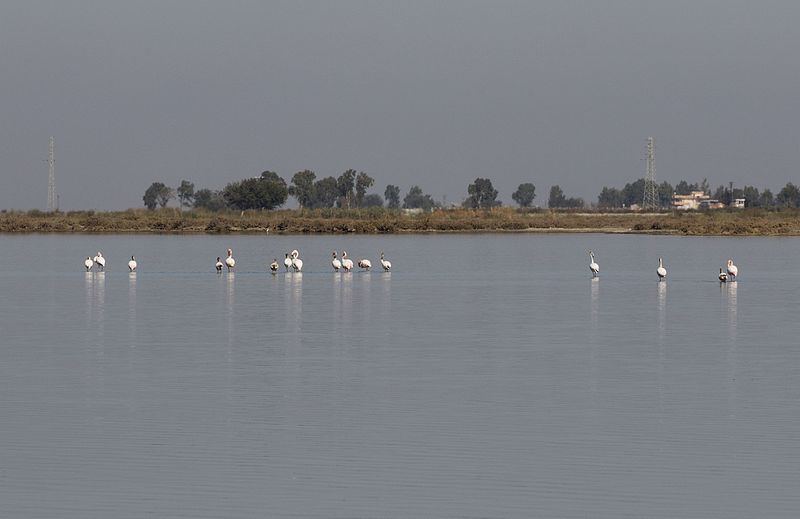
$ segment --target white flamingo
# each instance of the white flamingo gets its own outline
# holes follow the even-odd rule
[[[738,275],[738,269],[736,265],[734,265],[733,261],[734,260],[730,259],[727,262],[727,274],[733,278],[736,279]]]
[[[337,252],[333,250],[331,264],[335,272],[338,272],[342,266],[342,262],[337,258]]]
[[[272,263],[269,266],[270,271],[274,274],[277,273],[278,269],[279,269],[279,265],[276,258],[274,258]]]
[[[341,260],[342,266],[345,271],[350,272],[353,268],[353,261],[347,257],[347,252],[343,250],[342,254],[342,258]]]
[[[657,274],[659,278],[659,280],[662,280],[666,278],[667,272],[663,265],[663,261],[662,258],[659,258],[659,265],[657,269]]]
[[[599,266],[597,262],[595,261],[595,257],[593,251],[589,250],[588,253],[590,257],[590,263],[589,267],[593,277],[596,277],[599,273]]]
[[[381,251],[380,256],[380,262],[382,267],[384,271],[388,272],[391,268],[391,262],[385,259],[385,256],[383,251]]]
[[[291,254],[292,259],[291,264],[295,272],[302,272],[303,261],[299,257],[299,253],[297,250],[293,250]]]
[[[229,248],[227,251],[227,257],[225,261],[225,263],[227,267],[229,272],[234,269],[235,265],[235,260],[232,255],[232,249]]]
[[[215,267],[217,272],[220,273],[221,273],[224,265],[222,262],[220,257],[217,257],[216,260]]]
[[[131,256],[131,260],[128,263],[129,271],[131,272],[135,272],[137,268],[137,262],[134,256]]]
[[[359,259],[358,262],[358,266],[368,272],[371,267],[371,262],[367,259]]]
[[[720,282],[726,282],[728,278],[728,274],[722,269],[724,268],[720,268],[719,271],[719,275],[718,277]]]
[[[98,251],[96,256],[94,257],[94,261],[99,267],[101,271],[105,271],[104,270],[106,263],[106,261],[101,252]]]
[[[289,253],[285,253],[285,258],[283,262],[285,267],[287,273],[289,269],[292,265],[292,260]]]
[[[87,272],[89,272],[94,264],[94,262],[91,257],[87,257],[85,261],[84,260],[84,265],[86,269]]]

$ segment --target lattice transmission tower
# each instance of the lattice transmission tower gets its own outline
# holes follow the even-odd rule
[[[48,187],[48,194],[47,211],[53,212],[58,210],[58,203],[56,191],[55,176],[54,144],[54,138],[50,136],[49,145],[49,149],[48,162],[49,166]]]
[[[644,188],[643,205],[643,209],[648,210],[658,210],[660,206],[660,202],[658,194],[658,189],[655,177],[655,146],[653,137],[648,137],[646,147],[646,170]]]

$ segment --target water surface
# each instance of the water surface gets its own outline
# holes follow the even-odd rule
[[[800,251],[800,238],[741,239],[592,235],[486,235],[442,236],[0,236],[0,516],[17,518],[262,517],[609,517],[797,517],[800,508],[800,358],[796,279],[787,275]],[[376,267],[380,249],[394,263],[394,272],[335,274],[329,270],[330,251],[344,247],[353,258],[368,256]],[[297,247],[305,263],[303,274],[267,274],[266,264]],[[740,268],[740,281],[720,286],[715,274],[730,256]],[[101,249],[108,260],[106,273],[83,273],[82,260]],[[212,263],[232,246],[238,271],[216,275]],[[587,247],[596,250],[601,278],[589,277]],[[666,284],[657,282],[655,268],[661,255],[669,272]],[[130,276],[124,264],[135,253],[141,270]]]

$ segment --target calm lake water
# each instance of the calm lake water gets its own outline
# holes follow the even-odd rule
[[[256,517],[373,518],[798,517],[800,511],[800,328],[797,276],[789,276],[800,254],[800,239],[739,239],[639,236],[518,234],[453,236],[0,236],[0,518],[252,518]],[[393,273],[331,273],[330,252],[344,247],[353,258],[368,256],[376,267],[379,249],[395,264]],[[305,261],[304,274],[267,274],[265,265],[296,247]],[[716,273],[730,256],[740,268],[739,282],[719,285]],[[101,249],[109,262],[105,274],[83,272],[82,261]],[[212,264],[232,246],[238,272],[216,275]],[[596,250],[600,279],[589,277],[587,247]],[[659,283],[654,272],[661,255],[669,272],[667,283]],[[129,276],[125,262],[135,253],[141,271]]]

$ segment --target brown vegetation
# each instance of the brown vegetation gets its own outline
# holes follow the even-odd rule
[[[369,209],[329,209],[228,212],[209,212],[197,210],[181,212],[176,209],[146,210],[134,209],[118,212],[77,211],[51,214],[38,211],[0,213],[0,232],[80,233],[248,233],[390,233],[463,232],[596,232],[663,233],[687,235],[800,235],[800,210],[769,211],[754,209],[727,211],[646,213],[622,212],[592,212],[533,210],[528,211],[509,208],[497,208],[488,210],[450,209],[418,214],[406,214],[402,211],[373,208]]]

